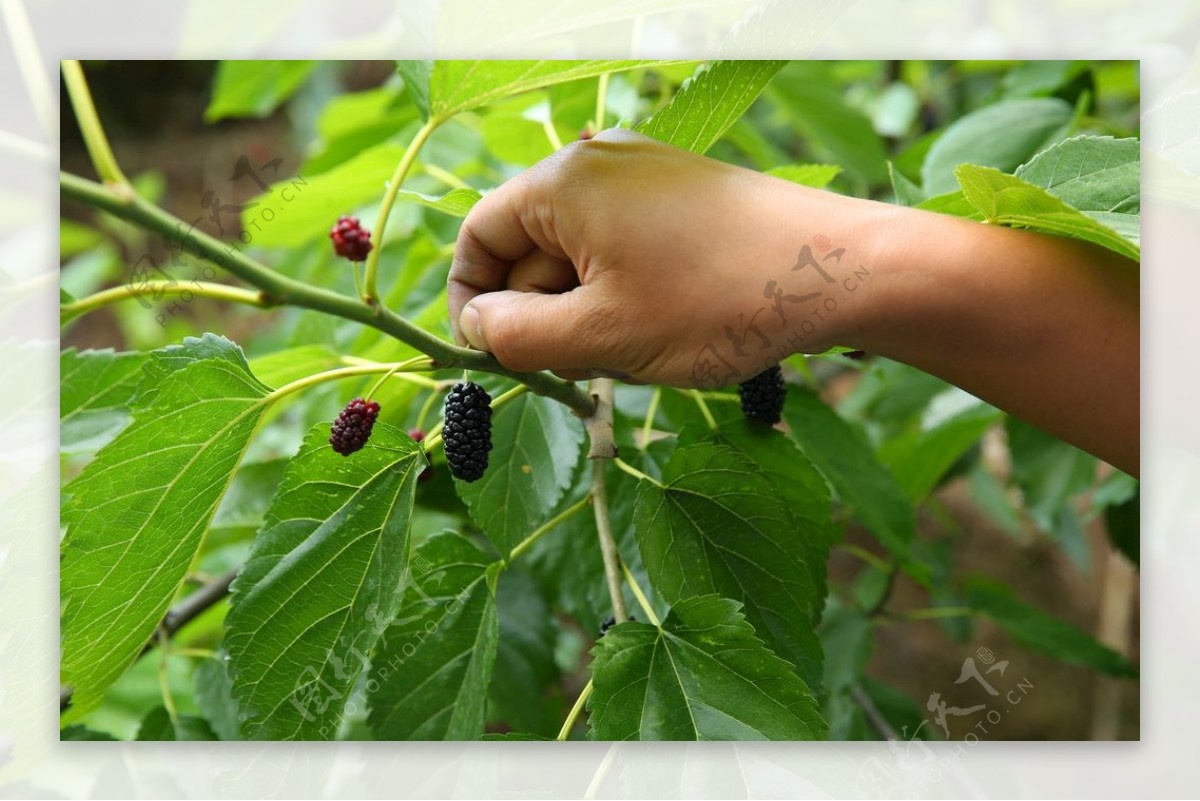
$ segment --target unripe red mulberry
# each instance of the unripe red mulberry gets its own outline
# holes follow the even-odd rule
[[[366,259],[373,246],[370,239],[370,231],[362,227],[358,219],[354,217],[344,215],[339,217],[337,222],[330,231],[330,237],[333,242],[335,251],[338,255],[353,262],[360,262]]]
[[[380,409],[379,403],[372,401],[368,402],[360,398],[356,398],[345,407],[335,420],[331,430],[330,443],[336,452],[346,456],[361,449],[368,440]]]

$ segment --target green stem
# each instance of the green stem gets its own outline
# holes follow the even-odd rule
[[[660,625],[660,621],[653,609],[647,597],[634,576],[626,564],[622,562],[621,567],[625,580],[650,623],[656,626]]]
[[[599,77],[596,109],[595,116],[596,133],[604,129],[606,112],[606,99],[608,86],[610,77],[609,73],[602,73]]]
[[[333,369],[310,375],[284,385],[265,396],[263,401],[268,403],[273,402],[301,390],[327,382],[344,378],[392,372],[398,368],[407,370],[422,369],[431,369],[432,365],[428,357],[417,357],[406,362],[394,363],[380,363],[372,365],[359,365]]]
[[[163,704],[173,725],[178,725],[178,716],[169,684],[168,671],[169,640],[166,632],[160,627],[158,634],[160,649],[160,661],[158,669],[158,678]]]
[[[453,188],[462,189],[471,189],[470,185],[451,172],[437,165],[436,164],[422,164],[421,169],[428,175],[444,183]]]
[[[887,561],[856,545],[847,543],[837,546],[837,547],[849,554],[854,556],[886,573],[892,571],[892,566]]]
[[[121,170],[111,149],[98,115],[80,63],[74,60],[64,60],[61,65],[63,77],[85,144],[94,168],[103,182],[129,187],[129,182]]]
[[[489,354],[456,346],[426,331],[381,305],[368,306],[355,299],[298,281],[265,267],[230,244],[222,242],[200,231],[191,230],[179,219],[137,197],[125,198],[97,183],[66,173],[60,173],[60,188],[63,196],[105,211],[163,237],[167,242],[178,243],[182,249],[211,262],[263,291],[265,304],[274,305],[286,304],[320,311],[376,328],[430,356],[437,368],[465,368],[507,376],[525,384],[534,392],[565,404],[581,417],[589,417],[596,406],[590,395],[578,387],[544,372],[528,373],[509,370],[501,365]]]
[[[413,365],[429,361],[424,357],[415,357],[412,359],[398,363],[389,371],[376,381],[364,398],[369,401],[384,383],[389,378],[401,370]]]
[[[546,134],[547,138],[555,151],[562,149],[563,143],[556,130],[551,119],[548,118],[543,121],[543,127]]]
[[[384,243],[384,236],[389,216],[400,188],[420,149],[439,124],[438,120],[430,119],[419,130],[406,149],[387,186],[373,232],[375,246],[367,257],[363,294],[363,298],[370,306],[378,303],[377,289],[378,262]]]
[[[967,617],[972,615],[973,611],[970,607],[962,606],[949,606],[945,607],[939,607],[920,609],[903,612],[901,616],[905,621],[918,621],[932,619]]]
[[[573,728],[594,688],[593,681],[589,679],[588,683],[584,686],[574,704],[568,714],[556,739],[559,741],[565,741]]]
[[[653,390],[642,429],[641,448],[643,451],[647,449],[650,441],[650,434],[661,398],[661,386],[656,385]]]
[[[718,429],[718,426],[704,399],[697,390],[692,389],[690,393],[699,408],[709,427],[714,431]]]
[[[150,281],[135,285],[126,285],[109,288],[60,306],[60,323],[64,324],[84,314],[120,301],[146,295],[180,297],[190,295],[234,302],[263,308],[270,305],[268,300],[261,292],[215,283],[195,281],[187,283],[176,281]]]
[[[569,507],[535,530],[512,549],[506,561],[511,563],[535,543],[539,539],[559,524],[568,519],[587,506],[592,500],[590,493],[576,503]]]
[[[434,386],[430,391],[419,412],[415,427],[417,429],[423,431],[425,426],[425,422],[434,405],[441,395],[441,391],[440,386]]]
[[[618,457],[612,460],[615,465],[621,470],[638,479],[647,481],[661,488],[664,486],[661,482],[643,472],[636,469]]]

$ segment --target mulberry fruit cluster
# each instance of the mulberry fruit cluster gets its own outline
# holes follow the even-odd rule
[[[786,388],[781,369],[776,365],[740,384],[738,390],[744,415],[749,419],[773,425],[780,421],[786,395]]]
[[[472,382],[456,383],[446,397],[443,437],[446,456],[452,475],[466,482],[473,482],[482,477],[488,465],[489,452],[492,448],[491,433],[491,398],[483,387]]]
[[[379,403],[372,401],[368,402],[361,398],[356,398],[345,407],[335,420],[332,426],[330,442],[334,450],[344,456],[348,456],[362,448],[369,438],[380,409]]]
[[[333,242],[335,251],[338,255],[353,262],[361,262],[365,260],[373,247],[370,238],[370,231],[362,227],[358,219],[354,217],[344,215],[339,217],[337,222],[330,231],[330,237]]]

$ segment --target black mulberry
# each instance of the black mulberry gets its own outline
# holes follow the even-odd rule
[[[488,465],[488,453],[492,449],[491,432],[491,398],[483,387],[472,382],[456,383],[447,395],[445,402],[445,417],[443,437],[446,456],[452,475],[466,482],[473,482],[482,477]]]
[[[362,227],[358,219],[354,217],[344,215],[339,217],[337,222],[330,231],[330,237],[334,245],[335,252],[340,256],[354,262],[363,262],[373,247],[370,238],[370,231]]]
[[[738,390],[744,415],[749,419],[773,425],[780,421],[786,395],[786,388],[781,369],[776,365],[740,384]]]
[[[335,451],[345,456],[360,450],[367,441],[377,418],[380,408],[377,402],[356,398],[345,407],[335,420],[332,426],[330,442]]]

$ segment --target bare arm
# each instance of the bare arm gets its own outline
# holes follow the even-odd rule
[[[611,131],[563,150],[481,200],[462,226],[449,282],[450,312],[458,336],[515,369],[551,369],[570,379],[603,373],[631,380],[687,386],[726,385],[748,378],[787,355],[845,345],[891,357],[932,373],[1136,475],[1138,471],[1139,363],[1139,274],[1135,264],[1094,246],[813,190],[676,150],[628,132]]]

